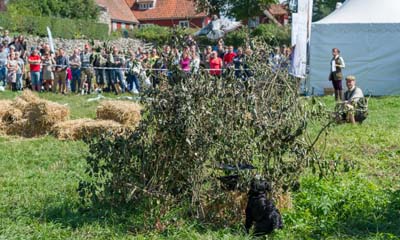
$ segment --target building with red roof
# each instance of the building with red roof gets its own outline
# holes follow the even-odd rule
[[[114,30],[121,29],[130,29],[139,24],[138,20],[130,9],[126,1],[124,0],[95,0],[97,4],[100,8],[100,18],[99,16],[101,22],[109,24],[110,29]]]
[[[196,12],[196,8],[193,1],[189,0],[125,0],[127,4],[131,10],[133,14],[139,21],[141,25],[155,25],[166,26],[173,27],[171,26],[192,27],[202,27],[208,23],[208,19],[205,13],[200,13]]]

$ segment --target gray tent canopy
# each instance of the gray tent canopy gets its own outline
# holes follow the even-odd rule
[[[341,55],[344,59],[346,64],[344,71],[344,75],[355,75],[357,79],[357,85],[361,87],[365,92],[369,92],[373,95],[400,95],[400,0],[347,0],[343,5],[328,16],[321,20],[312,24],[312,29],[310,45],[310,84],[315,90],[316,94],[321,94],[324,88],[332,87],[332,83],[328,81],[328,77],[330,69],[331,51],[335,46],[341,50]]]

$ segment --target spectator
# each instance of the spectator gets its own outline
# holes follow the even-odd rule
[[[130,58],[127,62],[127,70],[128,68],[127,75],[127,90],[133,93],[138,94],[140,90],[139,80],[138,80],[142,70],[140,59],[137,59],[135,54],[133,51]]]
[[[7,78],[9,83],[10,83],[12,92],[13,91],[17,91],[16,82],[16,76],[18,69],[18,62],[16,59],[15,52],[13,52],[12,54],[11,52],[10,58],[7,63],[8,74]]]
[[[5,45],[0,44],[0,81],[4,87],[6,86],[7,70],[8,53],[5,51],[4,46]]]
[[[213,76],[221,76],[221,70],[223,66],[223,62],[222,60],[218,55],[216,51],[214,51],[211,53],[210,60],[210,69],[209,73]]]
[[[223,58],[224,65],[227,67],[231,66],[233,64],[233,60],[236,56],[236,53],[234,52],[234,48],[232,45],[228,47],[228,51],[225,54]]]
[[[43,57],[42,59],[43,71],[43,78],[45,86],[45,90],[48,91],[50,90],[50,85],[52,89],[55,88],[54,78],[54,74],[53,69],[56,62],[50,52],[46,52]]]
[[[189,54],[188,51],[184,51],[182,54],[182,56],[180,62],[180,66],[183,71],[187,73],[190,72],[190,65],[191,59]]]
[[[68,59],[65,55],[64,49],[60,48],[58,51],[58,54],[56,58],[55,77],[55,82],[53,92],[56,92],[58,87],[59,92],[63,94],[67,94],[68,93],[67,86],[67,72],[66,72],[69,65],[69,63]]]
[[[106,69],[105,70],[105,74],[106,82],[107,86],[106,91],[114,91],[114,93],[117,93],[114,83],[113,84],[114,78],[114,69],[113,71],[114,64],[114,60],[112,51],[107,49],[105,53],[106,62],[105,65]]]
[[[18,62],[17,78],[17,90],[19,91],[23,90],[23,76],[26,70],[25,69],[25,63],[23,58],[20,52],[16,53],[16,58]]]
[[[9,36],[9,32],[10,31],[6,30],[5,29],[4,34],[2,37],[2,41],[6,43],[7,47],[11,42],[11,38]]]
[[[28,59],[28,63],[30,64],[30,76],[32,88],[33,91],[40,91],[41,87],[40,77],[41,65],[41,57],[40,57],[36,48],[32,47],[31,50],[31,54]]]
[[[148,59],[148,63],[152,71],[151,77],[152,77],[153,88],[154,87],[156,87],[159,83],[159,75],[160,71],[157,69],[161,66],[158,65],[160,65],[158,61],[160,57],[159,56],[156,48],[153,48],[150,54]]]
[[[69,59],[69,65],[71,69],[72,77],[71,88],[71,92],[78,93],[80,92],[81,82],[80,76],[81,74],[81,69],[80,71],[81,63],[80,54],[78,49],[75,49],[72,56]]]
[[[193,74],[197,74],[199,72],[200,64],[200,58],[198,53],[196,52],[192,52],[191,60],[192,58],[190,65],[191,71]]]
[[[114,47],[113,49],[114,69],[114,75],[113,73],[114,79],[112,84],[114,84],[116,92],[114,93],[118,94],[120,87],[122,93],[125,92],[126,88],[124,77],[124,72],[122,68],[126,67],[125,66],[125,59],[123,55],[119,53],[119,51],[117,47]]]
[[[91,93],[91,89],[93,74],[93,69],[91,66],[94,60],[93,57],[89,44],[85,44],[84,49],[80,56],[81,62],[81,88],[82,90],[85,83],[87,86],[87,93]]]
[[[210,66],[209,62],[212,51],[212,47],[211,46],[207,46],[203,53],[202,60],[202,65],[207,69],[211,68],[210,67]]]
[[[238,78],[243,79],[245,74],[244,73],[243,69],[244,67],[244,60],[245,56],[241,47],[239,47],[237,51],[237,55],[233,58],[233,62],[235,67],[235,76]]]
[[[333,57],[331,61],[331,69],[329,77],[329,81],[332,81],[332,84],[334,88],[335,93],[335,100],[338,101],[343,100],[343,95],[342,80],[343,78],[342,69],[345,68],[345,63],[343,59],[340,55],[340,51],[338,48],[334,48],[333,47],[332,52]]]
[[[95,75],[97,86],[96,92],[97,91],[102,91],[103,87],[104,89],[105,81],[105,70],[101,67],[104,67],[106,63],[107,60],[106,59],[104,56],[105,53],[99,48],[97,48],[95,53],[93,55],[93,66],[95,69]]]

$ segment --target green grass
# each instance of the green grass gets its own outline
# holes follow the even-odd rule
[[[216,229],[212,226],[181,220],[180,228],[169,226],[163,234],[155,231],[145,234],[137,234],[137,229],[152,222],[140,210],[140,206],[131,206],[131,209],[116,209],[104,207],[88,208],[82,206],[76,191],[79,179],[84,177],[85,159],[89,149],[83,142],[59,141],[50,136],[37,139],[26,139],[4,136],[0,138],[0,239],[251,239],[244,234],[240,224],[235,228]],[[343,171],[321,180],[310,174],[302,175],[300,192],[293,193],[293,209],[283,211],[285,229],[270,237],[276,239],[400,239],[400,97],[383,97],[370,99],[370,115],[363,125],[339,125],[331,129],[324,154],[326,158],[352,166],[348,171]],[[66,96],[41,93],[41,97],[70,106],[72,119],[88,117],[93,119],[98,102],[87,102],[88,96]],[[13,99],[16,93],[0,93],[0,99]],[[334,104],[331,98],[322,99],[330,108]]]

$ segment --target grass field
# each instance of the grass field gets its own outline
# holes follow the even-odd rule
[[[384,97],[370,99],[370,115],[363,125],[345,125],[335,126],[328,135],[325,157],[342,163],[341,172],[322,180],[310,174],[302,175],[300,192],[293,193],[293,208],[283,210],[285,229],[269,237],[273,239],[400,239],[400,97]],[[183,220],[180,228],[171,227],[162,233],[154,232],[145,235],[137,233],[137,229],[145,223],[151,224],[141,212],[140,207],[132,206],[135,214],[130,214],[122,209],[101,208],[93,209],[82,208],[76,189],[80,178],[84,176],[85,157],[88,153],[88,148],[83,142],[59,141],[50,136],[37,139],[26,139],[4,136],[0,138],[0,239],[251,239],[244,234],[240,224],[235,228],[216,229],[210,226]],[[87,96],[65,96],[42,93],[41,97],[71,106],[71,118],[94,117],[97,102],[87,102]],[[13,92],[0,93],[0,99],[11,99],[16,96]],[[321,99],[330,107],[334,107],[331,97]]]

